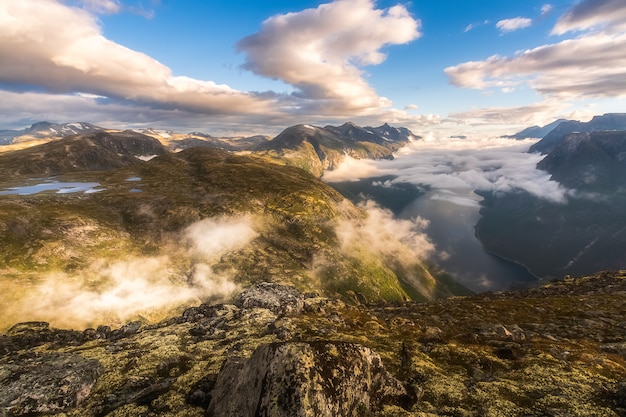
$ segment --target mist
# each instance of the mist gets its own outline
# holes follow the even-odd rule
[[[213,265],[224,255],[243,248],[258,235],[251,216],[210,218],[194,223],[181,232],[178,244],[166,244],[161,256],[144,257],[132,256],[122,259],[97,259],[92,261],[88,267],[75,272],[57,272],[48,274],[39,280],[16,305],[8,306],[3,316],[13,318],[17,321],[46,321],[57,327],[88,328],[99,324],[120,325],[132,320],[141,319],[152,322],[166,318],[175,309],[209,300],[216,301],[230,299],[240,288],[233,280],[234,273],[214,272]]]
[[[543,155],[527,153],[528,148],[537,140],[526,140],[520,141],[502,138],[480,139],[438,139],[432,138],[428,140],[414,141],[397,153],[395,160],[358,160],[348,157],[337,169],[325,173],[323,179],[328,182],[336,182],[391,175],[396,177],[390,184],[407,182],[444,190],[474,190],[501,193],[522,190],[549,201],[565,204],[571,192],[557,182],[550,179],[550,173],[536,169],[537,163],[543,159]]]

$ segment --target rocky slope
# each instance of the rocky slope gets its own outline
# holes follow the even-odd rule
[[[626,414],[626,303],[626,271],[563,280],[527,291],[496,293],[424,303],[346,305],[341,301],[298,292],[293,287],[262,283],[238,295],[231,304],[205,304],[185,310],[182,315],[153,325],[132,322],[114,330],[105,325],[80,331],[54,329],[44,322],[20,323],[0,337],[0,409],[3,415],[128,416],[489,416],[620,416]]]

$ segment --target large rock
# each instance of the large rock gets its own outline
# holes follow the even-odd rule
[[[248,360],[228,359],[218,376],[206,414],[210,417],[246,417],[250,416],[303,417],[360,416],[369,411],[380,410],[384,404],[399,404],[407,401],[409,397],[404,386],[386,371],[379,355],[368,348],[357,344],[336,342],[297,343],[272,344],[260,346]]]
[[[264,308],[269,310],[278,315],[289,314],[296,314],[302,312],[304,308],[304,297],[298,290],[293,287],[274,283],[264,282],[245,290],[236,297],[234,303],[241,308]]]
[[[28,353],[11,362],[0,365],[0,411],[0,415],[17,416],[39,414],[51,414],[66,411],[80,405],[89,395],[94,384],[102,372],[102,368],[98,360],[84,358],[80,355],[64,353]]]

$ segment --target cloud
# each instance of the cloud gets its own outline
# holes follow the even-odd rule
[[[434,246],[423,230],[429,225],[427,221],[419,217],[410,220],[394,218],[391,211],[380,208],[373,202],[369,200],[358,206],[365,212],[365,217],[340,221],[336,228],[336,232],[342,251],[348,254],[353,254],[357,252],[365,252],[386,260],[395,260],[404,264],[427,259],[434,251]]]
[[[167,247],[167,255],[148,257],[129,256],[128,258],[115,260],[96,259],[86,268],[70,273],[52,273],[36,284],[24,299],[6,306],[7,311],[2,311],[2,316],[12,318],[16,321],[41,320],[51,322],[54,326],[83,328],[104,323],[120,325],[132,319],[143,318],[153,321],[165,318],[173,309],[207,300],[224,300],[233,295],[239,288],[228,273],[216,273],[212,267],[221,256],[240,249],[253,240],[257,235],[250,216],[209,218],[193,224],[183,231],[179,240],[182,244],[176,247]]]
[[[565,203],[569,192],[557,182],[551,181],[549,173],[536,169],[536,164],[544,157],[540,155],[525,153],[534,141],[514,141],[510,139],[441,139],[433,138],[429,141],[415,141],[398,152],[395,159],[390,161],[360,161],[347,159],[337,170],[325,174],[324,179],[328,181],[337,181],[391,175],[396,177],[393,182],[407,182],[445,190],[466,189],[496,192],[507,192],[522,190],[554,202]],[[348,168],[343,168],[346,163]]]
[[[622,0],[582,0],[560,18],[552,31],[554,34],[561,35],[571,31],[585,31],[585,30],[602,28],[608,31],[622,31],[626,30],[626,3]]]
[[[118,0],[77,0],[77,3],[81,5],[86,9],[96,13],[105,14],[114,14],[120,12],[122,8]]]
[[[541,12],[541,16],[544,17],[550,14],[554,8],[553,5],[549,4],[543,4],[540,10]]]
[[[620,0],[585,1],[577,4],[560,18],[553,31],[557,34],[564,34],[569,31],[578,30],[587,31],[580,36],[518,52],[512,56],[492,56],[483,61],[474,61],[462,63],[445,69],[451,83],[457,86],[476,89],[501,88],[510,88],[525,84],[540,94],[556,99],[563,100],[590,98],[622,97],[626,95],[626,56],[623,52],[626,48],[626,3]],[[588,31],[599,27],[603,30]]]
[[[30,0],[0,2],[0,78],[5,94],[22,93],[20,104],[24,117],[15,120],[41,121],[37,101],[26,101],[36,93],[47,102],[59,101],[74,111],[61,114],[55,121],[64,122],[68,117],[102,124],[110,120],[132,126],[157,123],[172,128],[188,126],[195,131],[212,124],[240,129],[245,125],[249,134],[258,126],[283,126],[296,123],[305,115],[314,123],[331,123],[345,121],[346,115],[368,118],[366,124],[400,121],[415,125],[430,122],[433,118],[413,115],[394,108],[388,99],[379,96],[367,82],[363,67],[380,63],[386,59],[385,47],[409,42],[419,37],[419,21],[413,18],[403,5],[377,10],[371,0],[339,0],[297,13],[274,16],[264,22],[260,32],[242,40],[237,47],[247,55],[245,67],[262,76],[281,79],[295,88],[294,93],[243,91],[211,80],[200,80],[174,74],[170,68],[145,54],[125,47],[106,38],[101,29],[97,15],[139,10],[114,0]],[[78,95],[87,104],[86,110],[80,111]],[[220,116],[217,121],[206,116]],[[367,20],[367,26],[360,23]]]
[[[501,20],[496,23],[496,27],[500,30],[501,33],[506,33],[511,32],[522,29],[528,27],[532,25],[532,19],[521,17],[514,18]]]
[[[313,100],[313,108],[345,114],[362,113],[390,106],[390,102],[383,97],[379,97],[365,79],[361,67],[380,64],[386,59],[386,54],[381,50],[385,45],[404,44],[418,38],[420,22],[412,17],[404,6],[398,5],[385,10],[375,9],[373,0],[338,0],[312,9],[271,17],[264,22],[260,31],[240,41],[236,47],[247,55],[244,68],[262,76],[283,80],[296,88],[294,95],[307,100]]]

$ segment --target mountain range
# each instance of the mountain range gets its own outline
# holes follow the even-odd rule
[[[519,190],[507,193],[484,193],[480,219],[476,227],[477,235],[487,250],[502,257],[519,262],[541,277],[558,277],[566,274],[577,275],[587,274],[604,269],[620,269],[626,267],[623,255],[626,251],[626,223],[624,219],[623,208],[626,203],[626,114],[605,114],[585,123],[566,121],[561,123],[529,149],[533,152],[543,152],[547,155],[537,164],[537,168],[549,172],[552,180],[556,181],[569,190],[565,202],[549,201]]]
[[[9,145],[0,154],[0,288],[0,414],[10,416],[54,415],[75,416],[375,416],[379,417],[468,416],[618,416],[626,414],[625,271],[586,274],[586,269],[622,269],[626,243],[624,174],[626,159],[626,131],[571,132],[567,120],[553,127],[564,133],[538,165],[570,191],[567,204],[550,203],[523,192],[485,193],[476,233],[490,252],[521,262],[542,277],[585,274],[526,290],[473,295],[424,260],[413,250],[416,236],[378,207],[354,205],[318,177],[348,155],[357,158],[393,158],[393,151],[420,138],[404,128],[296,125],[275,137],[225,138],[151,130],[141,132],[100,129],[65,136],[67,129]],[[596,119],[596,126],[619,126],[620,114]],[[404,240],[388,231],[403,229]]]

